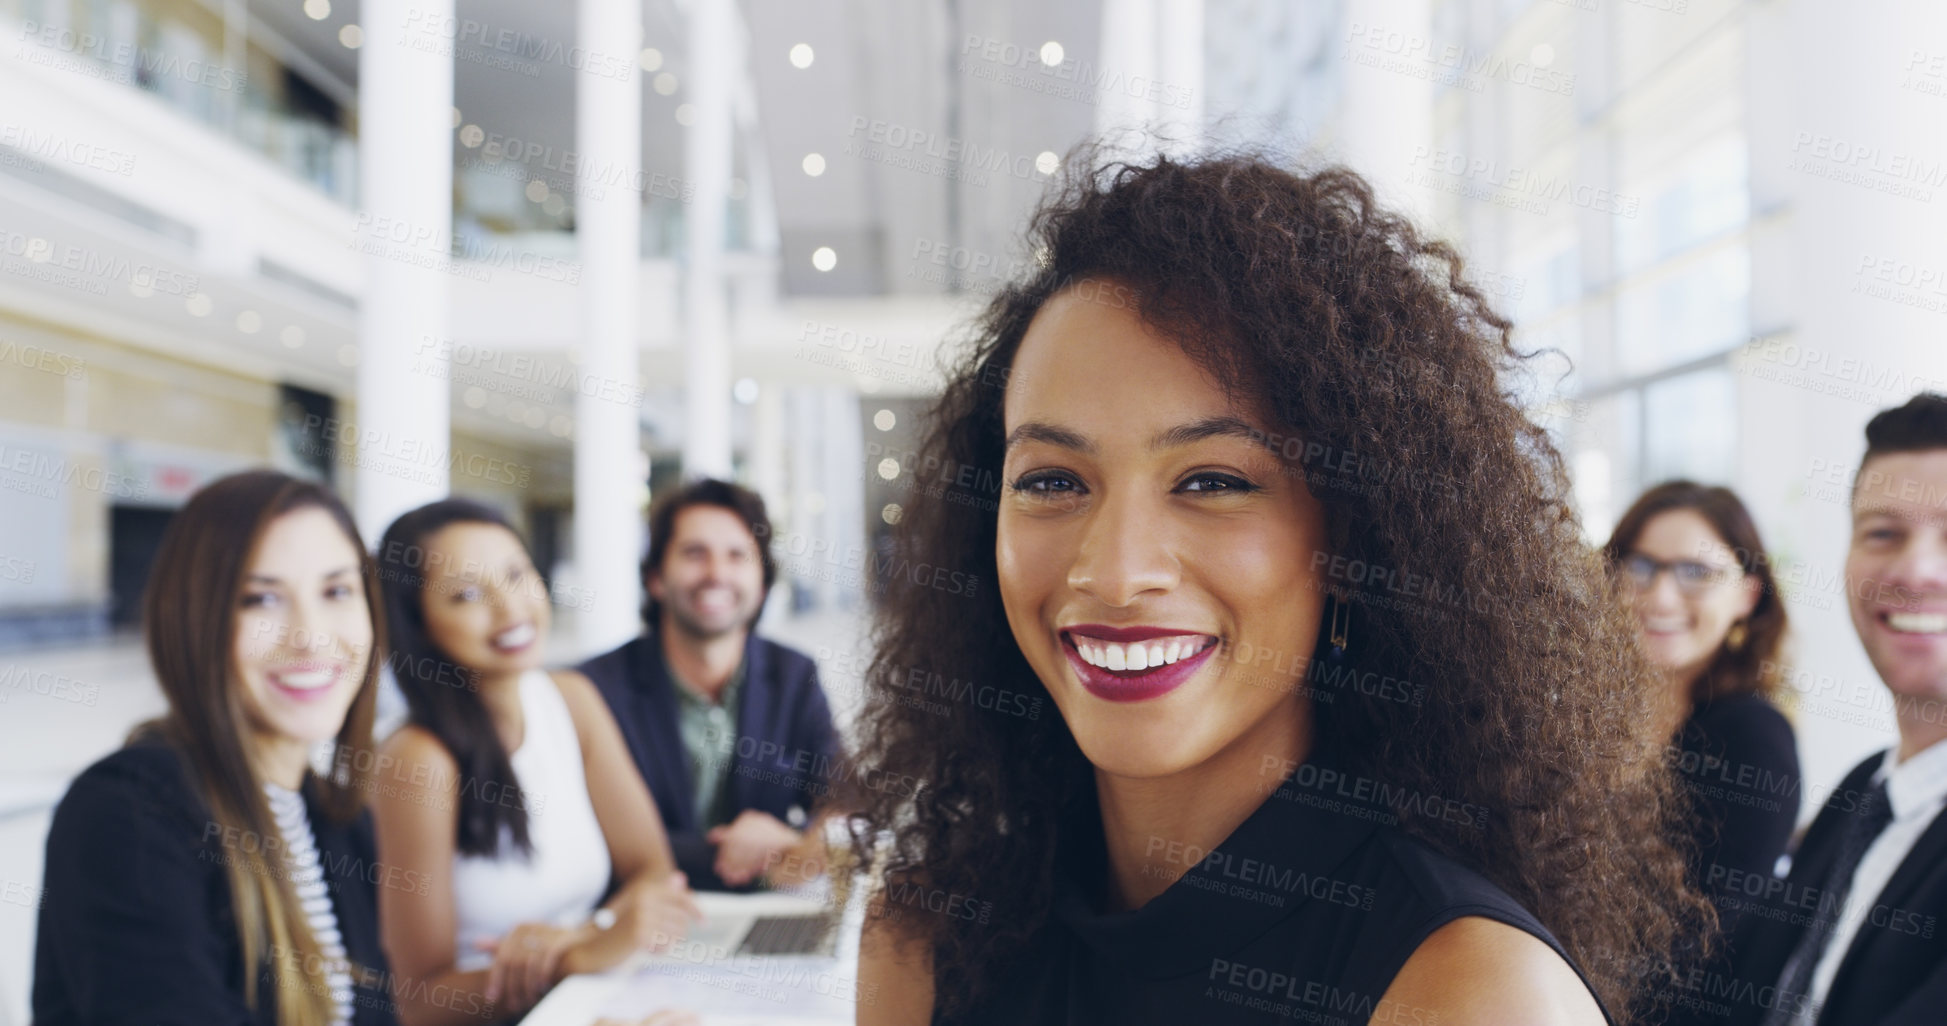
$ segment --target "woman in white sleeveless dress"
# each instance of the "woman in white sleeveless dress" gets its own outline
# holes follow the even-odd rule
[[[377,816],[380,923],[402,1024],[471,1023],[527,1011],[563,976],[613,967],[636,950],[668,948],[697,917],[696,905],[675,865],[659,814],[598,691],[578,672],[542,670],[542,641],[550,626],[549,596],[519,536],[495,510],[467,500],[447,499],[405,514],[385,533],[378,554],[392,649],[388,662],[411,710],[408,722],[387,740],[375,761],[373,805]]]

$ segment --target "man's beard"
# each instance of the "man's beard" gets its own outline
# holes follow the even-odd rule
[[[705,623],[698,619],[679,603],[670,602],[665,604],[669,611],[673,625],[678,631],[695,640],[710,641],[731,635],[748,627],[750,616],[742,611],[727,625],[719,628]]]

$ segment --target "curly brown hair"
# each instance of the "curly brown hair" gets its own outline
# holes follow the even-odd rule
[[[1731,549],[1742,572],[1757,578],[1761,594],[1746,620],[1747,637],[1739,646],[1722,645],[1694,684],[1689,698],[1695,704],[1750,693],[1776,701],[1785,675],[1781,655],[1788,630],[1788,619],[1782,596],[1756,524],[1745,505],[1731,489],[1675,479],[1655,486],[1643,493],[1620,518],[1602,552],[1612,571],[1630,554],[1650,520],[1663,513],[1687,509],[1703,517],[1722,542]]]
[[[1561,457],[1545,431],[1529,420],[1500,375],[1524,367],[1505,319],[1463,278],[1460,254],[1377,205],[1367,181],[1343,167],[1296,174],[1259,153],[1111,162],[1084,146],[1028,226],[1035,265],[991,299],[930,413],[921,452],[930,465],[983,469],[910,497],[894,536],[902,557],[997,576],[995,486],[1003,456],[1003,386],[1029,323],[1053,294],[1082,282],[1112,283],[1142,318],[1298,443],[1284,449],[1325,511],[1334,558],[1316,586],[1351,595],[1357,667],[1431,685],[1417,704],[1347,693],[1313,705],[1314,738],[1404,794],[1443,794],[1486,808],[1485,828],[1396,809],[1401,830],[1484,874],[1537,915],[1573,955],[1606,1005],[1621,1017],[1675,979],[1686,938],[1715,921],[1707,902],[1687,887],[1679,824],[1685,808],[1658,757],[1666,740],[1650,731],[1648,672],[1598,556],[1580,537]],[[931,944],[939,1016],[966,1009],[993,983],[991,971],[1046,923],[1057,841],[1071,830],[1099,830],[1091,768],[1060,716],[1032,718],[973,708],[952,714],[909,698],[912,679],[982,674],[982,681],[1050,698],[1012,637],[997,588],[970,597],[896,580],[879,607],[851,803],[856,858],[877,862],[888,890],[915,886],[994,900],[991,917],[914,916],[906,936]],[[855,786],[892,779],[923,781],[917,789]]]

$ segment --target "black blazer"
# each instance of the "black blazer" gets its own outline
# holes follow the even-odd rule
[[[1763,697],[1748,694],[1722,698],[1698,706],[1679,732],[1677,770],[1694,803],[1693,829],[1697,850],[1694,866],[1697,881],[1718,906],[1721,927],[1730,935],[1742,917],[1740,884],[1749,876],[1769,877],[1790,842],[1800,806],[1801,777],[1793,730],[1783,714]]]
[[[1947,814],[1930,823],[1870,909],[1860,905],[1867,896],[1851,896],[1846,914],[1867,916],[1844,956],[1817,1021],[1822,1026],[1938,1026],[1947,1007]],[[1740,1026],[1761,1022],[1787,959],[1804,927],[1790,922],[1795,914],[1803,918],[1817,903],[1816,891],[1835,859],[1842,825],[1857,810],[1882,759],[1877,754],[1856,766],[1827,800],[1796,851],[1790,875],[1770,898],[1753,898],[1732,943],[1733,972],[1719,988],[1728,995],[1714,999],[1731,1006],[1727,1020]]]
[[[842,780],[842,750],[813,660],[801,653],[750,633],[746,645],[736,748],[728,786],[731,811],[760,810],[787,822],[793,806],[809,812]],[[605,698],[660,812],[678,864],[694,889],[731,890],[714,872],[715,846],[708,842],[694,802],[694,787],[679,728],[677,685],[665,671],[658,637],[652,631],[579,666]]]
[[[243,957],[222,857],[242,842],[215,826],[177,751],[160,740],[141,740],[100,760],[77,777],[56,809],[46,844],[44,902],[39,913],[32,990],[33,1021],[40,1026],[241,1026],[276,1022],[276,996],[266,960],[260,960],[255,1012],[244,1003]],[[396,1021],[377,924],[372,823],[368,812],[342,828],[328,823],[307,792],[307,807],[343,941],[354,964],[372,971],[362,977],[355,969],[354,1023],[358,1026],[392,1026]]]

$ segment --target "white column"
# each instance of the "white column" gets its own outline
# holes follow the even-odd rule
[[[689,38],[690,72],[689,101],[696,112],[685,143],[686,178],[694,193],[686,214],[687,273],[685,283],[685,395],[684,476],[730,478],[732,470],[731,415],[731,365],[723,257],[726,203],[732,164],[734,86],[740,74],[733,0],[697,0],[691,5]]]
[[[642,32],[640,3],[611,0],[579,0],[578,40],[585,53],[626,53],[631,59],[602,65],[624,69],[613,77],[595,74],[593,62],[576,76],[576,145],[584,178],[576,197],[577,238],[582,267],[579,291],[581,373],[589,383],[613,383],[619,387],[581,388],[576,400],[574,458],[574,554],[577,578],[593,600],[577,621],[583,651],[598,653],[639,633],[639,561],[645,533],[638,468],[642,467],[638,405],[602,397],[637,394],[641,204],[636,172],[642,160],[642,102],[637,53]]]
[[[755,253],[774,256],[779,252],[780,236],[775,195],[769,169],[769,159],[762,127],[758,120],[754,88],[746,74],[737,94],[735,119],[738,136],[744,143],[747,155],[748,197],[750,247]]]
[[[785,553],[785,532],[789,531],[792,497],[788,489],[790,476],[787,463],[790,454],[787,439],[784,385],[767,381],[762,383],[751,413],[749,484],[766,502],[775,533],[770,542],[774,556],[782,559]],[[765,621],[789,614],[789,573],[782,572],[766,606]]]
[[[1342,63],[1344,98],[1339,122],[1340,156],[1348,165],[1372,182],[1382,203],[1405,211],[1423,222],[1432,210],[1431,193],[1426,187],[1408,184],[1416,148],[1431,146],[1433,135],[1433,88],[1427,80],[1386,67],[1370,67],[1349,60]],[[1424,40],[1432,47],[1432,14],[1429,0],[1348,0],[1343,24],[1380,27],[1409,39]]]
[[[1132,97],[1129,82],[1153,80],[1157,72],[1156,45],[1158,13],[1156,0],[1102,0],[1099,63],[1103,74],[1097,89],[1095,134],[1108,140],[1110,154],[1131,158],[1154,151],[1156,140],[1148,134],[1154,126],[1155,106],[1144,98],[1139,88]]]
[[[1141,159],[1162,151],[1180,159],[1193,155],[1203,143],[1204,39],[1204,0],[1103,0],[1098,64],[1104,74],[1097,88],[1095,132],[1109,140],[1111,153],[1124,159]]]
[[[790,487],[789,532],[804,539],[802,544],[807,554],[812,544],[830,545],[830,534],[826,531],[823,516],[829,502],[826,490],[833,487],[850,487],[844,476],[834,480],[827,473],[823,455],[820,389],[809,386],[793,386],[783,399],[789,435]],[[812,597],[814,608],[828,608],[837,591],[831,575],[820,575],[808,556],[801,556],[792,561],[795,566],[810,569],[810,574],[797,574]],[[779,551],[780,562],[786,560],[785,551]]]
[[[752,409],[750,452],[750,484],[769,504],[778,505],[786,499],[787,472],[785,463],[787,450],[784,422],[785,414],[782,385],[764,381]]]
[[[1154,116],[1162,128],[1165,151],[1179,158],[1192,156],[1203,146],[1204,49],[1205,6],[1203,0],[1158,0],[1157,77],[1162,86],[1155,92]]]
[[[873,580],[871,553],[865,553],[865,484],[860,473],[860,454],[864,451],[859,395],[848,388],[821,388],[818,416],[822,451],[822,478],[826,495],[821,528],[841,566],[853,565],[853,554],[860,554],[861,576],[877,586],[887,582]],[[857,609],[864,597],[850,585],[833,590],[842,608]]]
[[[448,337],[447,262],[451,235],[454,0],[366,0],[363,10],[365,40],[359,54],[359,154],[362,207],[357,222],[367,275],[359,313],[356,426],[358,431],[355,502],[360,529],[373,544],[397,515],[449,493],[449,383],[437,364],[438,340]]]

